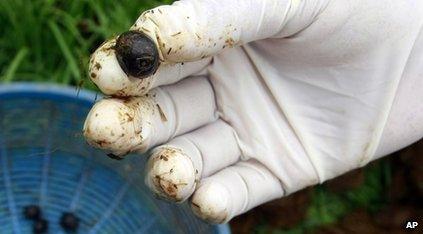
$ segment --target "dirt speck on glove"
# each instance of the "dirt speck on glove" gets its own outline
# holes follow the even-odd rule
[[[159,197],[176,202],[182,202],[190,196],[196,187],[197,178],[194,167],[190,158],[188,158],[180,149],[166,146],[164,147],[160,147],[151,157],[147,166],[147,184]]]

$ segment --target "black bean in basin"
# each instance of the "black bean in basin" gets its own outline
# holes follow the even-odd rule
[[[48,229],[48,224],[47,220],[43,219],[38,219],[40,220],[36,220],[33,224],[33,233],[36,234],[42,234],[47,233]]]
[[[23,210],[24,217],[27,219],[33,220],[37,220],[41,218],[41,210],[39,206],[35,205],[27,205],[29,206],[25,206]]]
[[[74,214],[70,212],[64,212],[61,217],[60,222],[61,227],[65,230],[68,231],[75,231],[78,229],[79,223],[79,218]]]

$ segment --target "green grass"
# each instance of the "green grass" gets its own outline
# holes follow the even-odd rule
[[[73,1],[61,0],[0,0],[0,78],[0,82],[25,81],[41,81],[75,85],[82,84],[88,88],[95,88],[90,82],[82,82],[88,78],[86,72],[90,54],[106,39],[118,34],[129,28],[143,10],[165,3],[170,3],[170,0],[121,0],[117,1],[95,0],[77,0]]]

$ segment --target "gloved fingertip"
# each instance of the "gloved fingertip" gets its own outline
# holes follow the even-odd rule
[[[148,113],[142,115],[142,110],[133,108],[138,108],[139,105],[146,105],[146,99],[144,99],[133,97],[125,100],[112,98],[103,99],[95,104],[88,114],[83,127],[83,133],[85,138],[90,145],[105,150],[115,157],[119,157],[120,158],[129,153],[144,148],[147,143],[150,136],[151,130],[145,123],[148,119]]]
[[[151,87],[154,76],[149,76],[144,79],[139,79],[132,76],[128,76],[122,68],[118,60],[115,47],[116,45],[116,38],[109,40],[100,46],[91,56],[89,64],[89,71],[88,73],[91,80],[104,94],[121,97],[136,96],[141,96],[148,92]]]
[[[229,191],[222,185],[218,183],[214,182],[209,182],[201,185],[196,191],[191,200],[191,208],[195,215],[208,222],[213,223],[222,223],[227,222],[230,218],[231,212],[231,199]]]
[[[181,202],[187,199],[193,193],[197,183],[197,174],[191,159],[187,156],[179,148],[168,147],[164,146],[157,149],[150,158],[146,170],[147,171],[146,182],[147,186],[157,195],[161,198],[175,202]]]

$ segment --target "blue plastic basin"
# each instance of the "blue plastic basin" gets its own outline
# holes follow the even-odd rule
[[[209,225],[196,218],[190,211],[187,204],[177,205],[158,200],[153,197],[143,183],[143,170],[146,160],[146,156],[132,155],[118,162],[107,157],[99,150],[94,149],[85,143],[81,131],[84,119],[96,98],[96,94],[88,91],[78,91],[74,88],[42,84],[19,83],[10,85],[0,85],[0,233],[32,233],[32,221],[26,220],[23,215],[23,207],[32,204],[41,206],[43,217],[49,221],[49,233],[66,233],[58,223],[63,212],[72,212],[80,218],[78,233],[216,233],[225,234],[230,232],[227,225]]]

